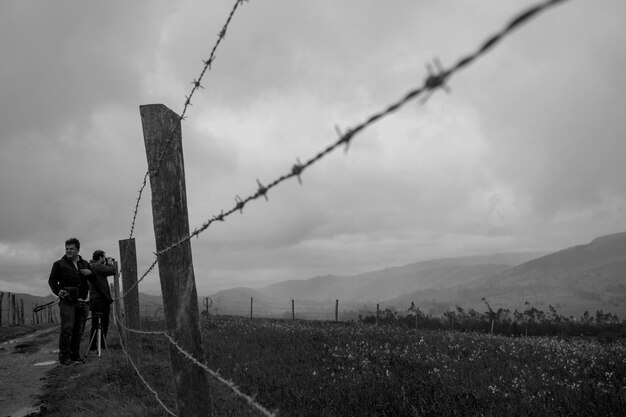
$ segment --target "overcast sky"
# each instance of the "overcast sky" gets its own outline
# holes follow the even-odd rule
[[[286,279],[303,279],[326,274],[354,274],[433,258],[531,250],[559,250],[605,234],[626,231],[626,84],[623,73],[626,66],[626,2],[572,0],[541,14],[507,38],[488,54],[449,80],[450,94],[438,91],[424,104],[415,100],[357,136],[346,154],[341,148],[303,173],[302,182],[288,181],[228,220],[214,225],[192,241],[196,281],[200,296],[239,285],[258,287]],[[139,109],[142,104],[162,103],[179,113],[235,1],[13,1],[0,1],[0,291],[50,294],[47,281],[52,263],[64,254],[64,240],[74,236],[82,240],[81,255],[88,259],[97,248],[119,259],[118,240],[128,238],[137,194],[147,168]],[[188,201],[191,230],[235,204],[235,197],[255,194],[258,180],[265,184],[290,171],[297,159],[307,160],[337,139],[336,125],[344,130],[361,122],[422,84],[427,75],[425,64],[437,56],[445,68],[472,51],[532,3],[519,0],[446,1],[376,0],[251,0],[238,9],[182,127]],[[149,186],[141,201],[135,233],[140,276],[155,257]],[[140,282],[141,292],[160,293],[157,270]]]

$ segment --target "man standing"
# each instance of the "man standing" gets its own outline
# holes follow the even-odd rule
[[[110,293],[110,289],[107,277],[117,273],[117,265],[114,259],[106,257],[105,251],[100,250],[96,250],[93,254],[90,264],[92,271],[92,275],[88,278],[90,291],[90,304],[92,315],[90,338],[92,342],[89,348],[91,350],[97,350],[97,342],[94,338],[94,334],[97,328],[97,320],[94,318],[97,313],[101,313],[102,341],[105,339],[108,331],[110,310],[110,305],[113,301]]]
[[[48,283],[53,293],[59,297],[59,303],[61,323],[61,331],[59,339],[59,360],[61,364],[66,365],[82,362],[80,355],[80,344],[89,310],[88,299],[89,288],[86,277],[92,273],[88,262],[82,259],[78,254],[80,250],[80,241],[74,237],[65,241],[65,255],[53,264]]]

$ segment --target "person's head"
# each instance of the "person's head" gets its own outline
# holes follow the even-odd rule
[[[73,259],[77,257],[80,250],[80,241],[76,238],[70,238],[65,241],[65,252],[67,257]]]
[[[93,252],[92,261],[102,261],[105,259],[106,255],[104,251],[102,250],[97,250]]]

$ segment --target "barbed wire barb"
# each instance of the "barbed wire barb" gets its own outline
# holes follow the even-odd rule
[[[296,163],[292,168],[291,175],[296,176],[300,185],[302,185],[301,173],[303,169],[303,166],[299,159],[296,159]]]
[[[267,195],[267,188],[263,186],[259,180],[257,178],[257,183],[259,187],[257,193],[257,195],[261,195],[266,199],[264,200],[269,201],[269,199]]]

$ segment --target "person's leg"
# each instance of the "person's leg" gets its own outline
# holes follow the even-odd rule
[[[74,322],[72,330],[72,336],[70,342],[71,360],[80,360],[80,345],[86,322],[89,311],[89,305],[84,302],[78,302],[75,306],[75,313]]]
[[[62,300],[59,303],[61,326],[61,330],[59,338],[59,361],[62,363],[71,361],[70,360],[71,353],[70,344],[73,326],[75,321],[75,306]]]

